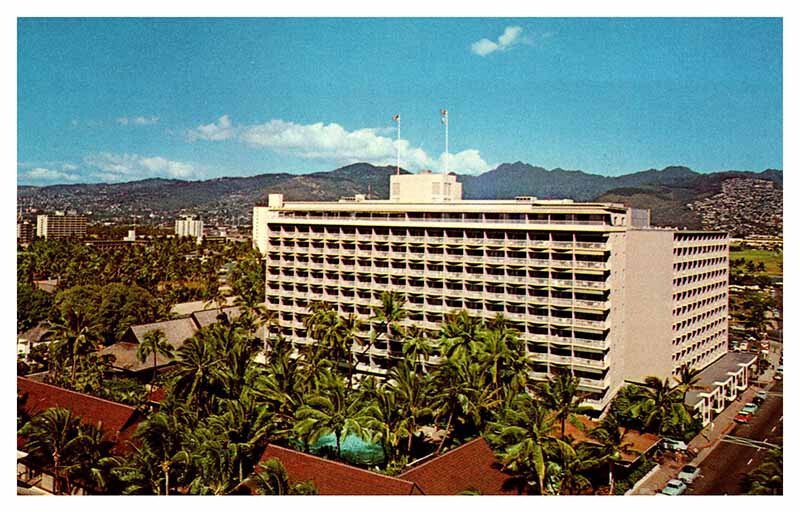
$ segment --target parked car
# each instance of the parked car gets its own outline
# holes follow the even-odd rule
[[[768,396],[768,392],[765,390],[760,390],[756,393],[755,397],[763,402],[764,401],[766,400]]]
[[[679,495],[683,494],[687,489],[687,485],[683,481],[675,479],[671,479],[667,484],[661,491],[660,494],[672,496]]]
[[[740,411],[740,413],[748,413],[754,416],[758,409],[759,408],[757,404],[753,403],[747,403]]]
[[[735,416],[734,420],[736,423],[747,424],[751,419],[753,414],[746,412],[741,411]]]
[[[688,447],[685,442],[665,437],[662,440],[662,447],[667,450],[676,451],[686,451]]]
[[[678,479],[684,482],[689,485],[700,475],[700,471],[699,467],[692,465],[685,465],[681,470],[678,475]]]

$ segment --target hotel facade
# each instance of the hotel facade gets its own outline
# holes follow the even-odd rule
[[[602,410],[625,381],[641,381],[650,374],[663,378],[675,375],[683,364],[702,369],[727,352],[728,310],[728,238],[726,233],[676,230],[650,227],[649,211],[630,209],[618,204],[590,203],[520,197],[510,200],[462,200],[461,185],[453,175],[427,173],[391,176],[389,200],[366,200],[362,195],[333,202],[286,202],[280,194],[270,194],[268,205],[254,208],[253,243],[266,257],[266,307],[279,313],[281,333],[298,346],[311,342],[303,324],[310,302],[326,301],[344,316],[353,313],[367,321],[385,290],[395,291],[406,298],[407,324],[415,324],[435,338],[447,313],[464,309],[472,316],[489,320],[501,312],[521,335],[534,366],[534,379],[546,379],[556,368],[571,370],[580,380],[581,389],[591,394],[586,404]],[[366,353],[354,346],[360,371],[384,375],[402,353],[402,348],[381,338]],[[371,326],[366,321],[361,337],[369,339]]]

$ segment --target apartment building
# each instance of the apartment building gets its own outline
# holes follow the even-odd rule
[[[446,313],[465,309],[473,316],[489,319],[501,312],[519,332],[534,363],[534,378],[544,379],[557,368],[568,369],[580,378],[581,389],[591,394],[587,404],[602,409],[625,381],[674,375],[683,363],[701,368],[727,351],[727,234],[651,228],[648,212],[628,209],[618,204],[590,203],[522,197],[511,200],[463,200],[456,176],[426,173],[421,175],[391,176],[390,200],[366,200],[362,195],[333,202],[285,202],[280,194],[269,195],[268,206],[254,208],[254,244],[266,257],[266,301],[269,308],[279,313],[282,334],[298,345],[311,342],[302,323],[312,301],[327,301],[343,315],[354,313],[366,321],[385,290],[393,290],[406,297],[407,321],[436,336]],[[403,350],[380,339],[365,353],[354,347],[359,370],[384,375]],[[367,322],[360,336],[367,340],[370,327]]]
[[[179,237],[191,237],[195,238],[200,242],[203,238],[203,221],[192,215],[183,215],[178,219],[176,220],[175,227],[175,234]]]
[[[27,221],[19,220],[17,222],[17,244],[30,244],[34,239],[34,225]]]
[[[74,214],[73,213],[55,212],[55,215],[46,214],[37,216],[36,236],[40,238],[49,239],[84,238],[86,234],[86,228],[87,220],[85,216]]]

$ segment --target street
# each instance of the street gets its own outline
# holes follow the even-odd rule
[[[741,494],[745,492],[744,485],[745,475],[754,470],[761,462],[768,448],[746,446],[748,440],[782,445],[783,411],[782,382],[775,382],[767,398],[748,425],[736,425],[716,448],[700,465],[701,475],[690,488],[687,494],[698,495],[710,495]]]

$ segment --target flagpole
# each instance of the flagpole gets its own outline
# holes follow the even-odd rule
[[[400,164],[399,166],[400,158],[400,148],[399,144],[400,140],[400,117],[398,114],[397,119],[397,171],[397,175],[401,174],[400,173]]]
[[[448,134],[448,129],[449,125],[448,118],[448,113],[447,109],[442,109],[441,112],[442,117],[442,121],[445,126],[445,157],[444,174],[447,174],[449,171],[448,167],[449,165],[449,157]]]

